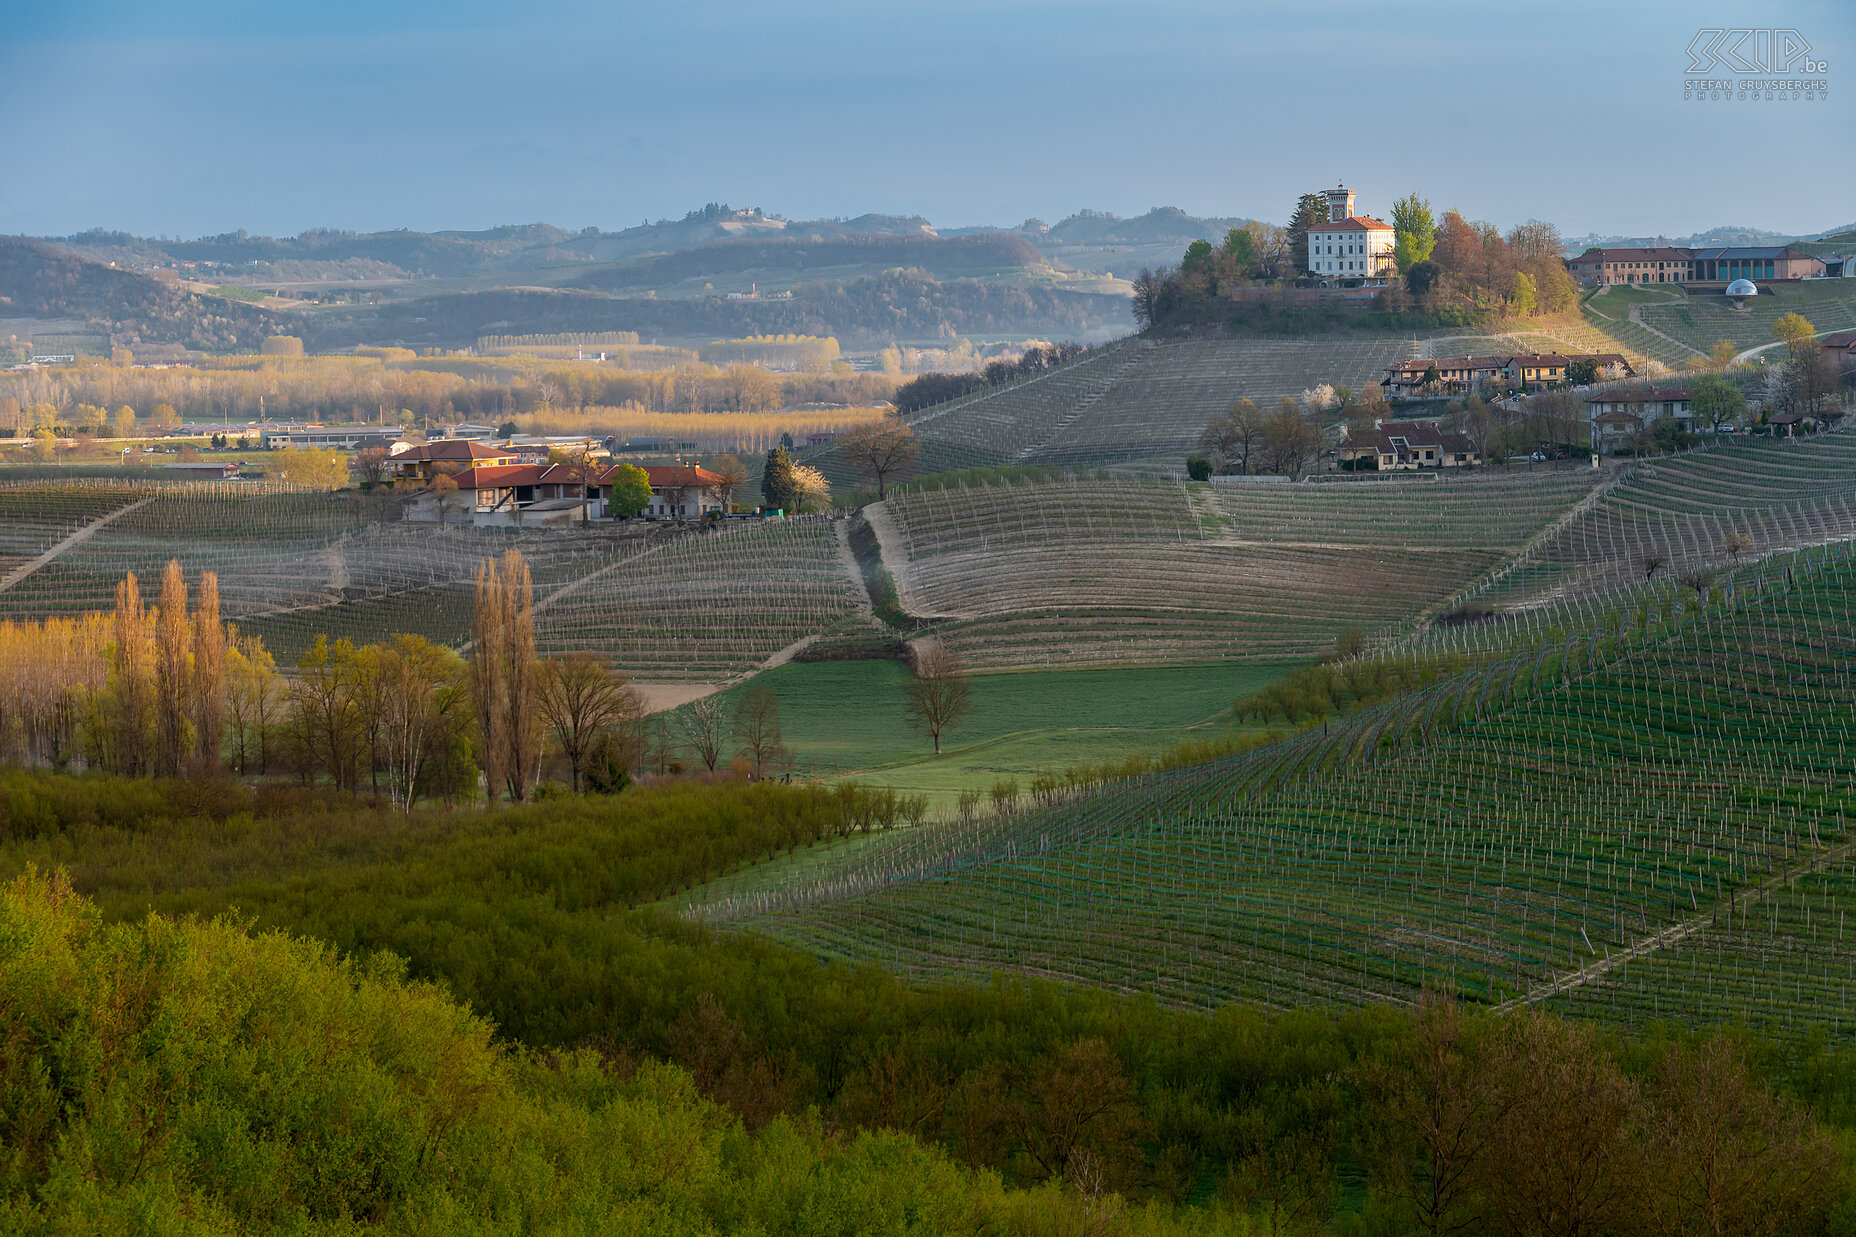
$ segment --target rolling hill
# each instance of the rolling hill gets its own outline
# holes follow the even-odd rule
[[[1176,1004],[1209,1007],[1236,999],[1280,1007],[1407,1002],[1428,986],[1498,1007],[1537,1004],[1636,1027],[1658,1018],[1703,1025],[1734,1019],[1787,1031],[1805,1017],[1844,1037],[1856,1029],[1856,983],[1845,920],[1856,899],[1848,722],[1853,686],[1841,667],[1856,649],[1856,563],[1847,544],[1738,569],[1730,593],[1694,597],[1675,587],[1639,589],[1636,615],[1558,637],[1250,754],[1080,794],[1072,792],[861,846],[784,879],[776,868],[711,900],[687,900],[696,918],[754,930],[820,955],[880,963],[920,978],[1014,970],[1157,995]]]
[[[284,321],[268,311],[227,298],[203,296],[141,273],[100,264],[25,238],[0,237],[0,334],[44,335],[46,323],[57,324],[56,334],[88,334],[108,345],[133,348],[142,344],[168,344],[206,351],[254,351],[265,336],[284,330]]]

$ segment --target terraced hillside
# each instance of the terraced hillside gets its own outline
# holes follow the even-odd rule
[[[1652,589],[1638,618],[1619,627],[1578,632],[1245,756],[967,823],[952,822],[861,844],[783,881],[778,870],[692,912],[830,956],[883,963],[912,975],[980,975],[1003,968],[1146,992],[1183,1005],[1242,1000],[1280,1007],[1410,1000],[1422,986],[1449,988],[1490,1004],[1536,1002],[1636,1025],[1652,1018],[1780,1024],[1805,1016],[1847,1036],[1856,1017],[1856,958],[1845,917],[1856,906],[1850,718],[1856,702],[1856,562],[1842,545],[1739,569],[1731,598]]]
[[[648,680],[720,680],[753,671],[777,653],[807,638],[829,632],[876,631],[868,600],[842,540],[842,521],[813,517],[670,541],[587,575],[537,602],[536,642],[542,650],[592,651],[608,656],[627,673]]]
[[[1820,332],[1856,328],[1856,290],[1841,280],[1826,280],[1796,285],[1775,285],[1774,294],[1749,299],[1743,308],[1736,308],[1722,296],[1699,294],[1666,301],[1647,302],[1638,310],[1642,323],[1698,352],[1706,352],[1719,339],[1730,339],[1744,350],[1772,343],[1772,327],[1780,315],[1796,312],[1809,319]]]
[[[1578,626],[1595,621],[1618,593],[1647,581],[1687,579],[1696,583],[1727,572],[1737,564],[1798,548],[1856,538],[1856,438],[1840,431],[1809,440],[1764,440],[1639,463],[1580,514],[1529,548],[1505,570],[1465,591],[1451,603],[1493,613],[1478,629],[1436,633],[1430,642],[1458,646],[1522,638],[1546,625]]]
[[[1129,339],[1099,350],[1071,364],[910,414],[922,446],[921,471],[932,472],[1007,464],[1049,464],[1090,467],[1161,456],[1178,458],[1194,448],[1209,419],[1242,397],[1266,404],[1323,383],[1360,389],[1381,380],[1388,365],[1434,349],[1432,340],[1408,334],[1339,333],[1287,338]],[[1616,345],[1581,324],[1560,324],[1511,336],[1470,337],[1433,332],[1435,348],[1461,349],[1469,340],[1491,350],[1521,350]],[[858,481],[828,447],[807,456],[838,485],[854,486]]]
[[[1528,475],[1369,480],[1316,484],[1193,485],[1155,480],[1067,480],[907,492],[869,511],[905,608],[940,621],[939,636],[980,666],[1172,664],[1232,659],[1278,660],[1314,657],[1331,650],[1338,632],[1353,625],[1383,636],[1393,633],[1501,563],[1588,493],[1599,479],[1589,468]]]

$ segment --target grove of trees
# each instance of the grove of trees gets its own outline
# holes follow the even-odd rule
[[[1386,315],[1465,323],[1484,318],[1522,318],[1567,312],[1576,302],[1576,290],[1562,258],[1560,236],[1552,224],[1533,219],[1503,232],[1492,224],[1471,222],[1452,209],[1435,220],[1429,202],[1412,193],[1392,204],[1397,274],[1371,307],[1384,325]],[[1298,198],[1289,227],[1280,231],[1254,224],[1228,235],[1223,247],[1200,241],[1189,247],[1178,269],[1143,270],[1134,280],[1133,309],[1139,327],[1241,319],[1287,307],[1271,305],[1267,297],[1233,304],[1228,293],[1237,286],[1284,289],[1310,280],[1307,232],[1327,219],[1328,209],[1323,195],[1310,193]],[[1330,319],[1305,309],[1283,320],[1305,324]]]

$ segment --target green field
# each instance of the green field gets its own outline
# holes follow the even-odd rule
[[[787,663],[727,692],[730,706],[750,684],[768,687],[779,700],[784,738],[796,755],[795,775],[814,778],[854,775],[867,783],[927,794],[939,805],[967,787],[989,788],[996,779],[1016,776],[1023,784],[1035,771],[1157,753],[1186,740],[1209,738],[1229,728],[1231,702],[1280,678],[1290,667],[1274,664],[982,674],[973,679],[973,706],[967,719],[944,737],[944,752],[936,758],[926,737],[911,729],[903,712],[907,668],[895,661]]]

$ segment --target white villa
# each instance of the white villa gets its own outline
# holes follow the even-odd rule
[[[1308,234],[1310,270],[1324,280],[1358,280],[1383,278],[1397,272],[1393,256],[1395,233],[1392,226],[1375,218],[1353,214],[1355,193],[1341,186],[1326,192],[1329,210],[1329,221],[1311,226]]]

